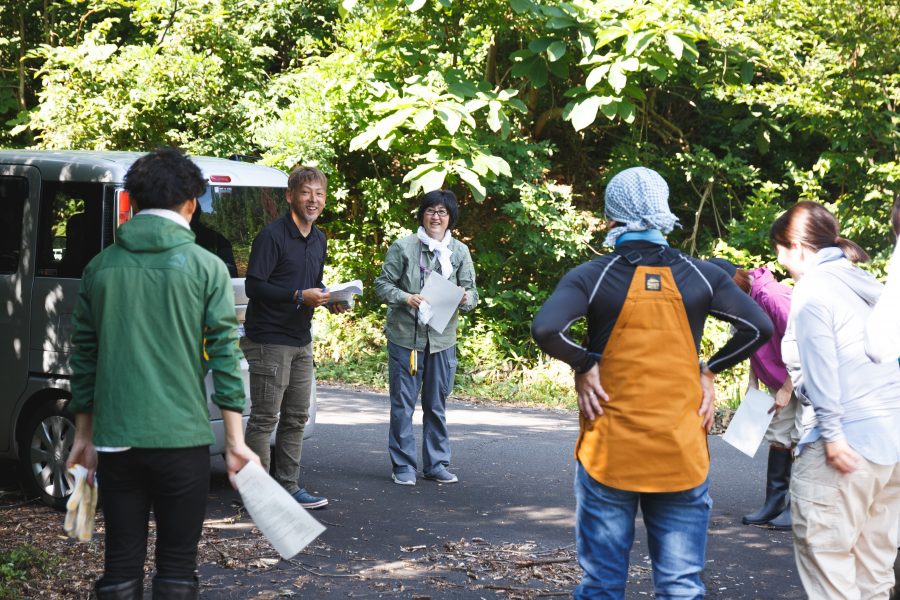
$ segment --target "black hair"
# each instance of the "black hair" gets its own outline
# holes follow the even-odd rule
[[[206,190],[207,184],[199,168],[177,148],[169,147],[161,147],[141,157],[132,164],[125,176],[125,188],[128,192],[131,200],[138,210],[149,209],[174,209],[188,200],[202,196]]]
[[[417,221],[420,226],[423,222],[423,220],[426,209],[438,206],[444,206],[447,210],[449,214],[449,221],[448,230],[453,229],[458,219],[459,212],[457,199],[453,191],[441,189],[442,190],[436,190],[423,194],[420,199],[420,204],[417,213]]]

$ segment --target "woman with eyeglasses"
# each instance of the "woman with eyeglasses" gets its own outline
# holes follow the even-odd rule
[[[423,418],[422,471],[423,478],[443,483],[455,483],[459,478],[448,470],[451,456],[445,413],[446,400],[453,386],[457,363],[456,344],[458,313],[473,310],[478,300],[473,262],[468,247],[453,237],[451,231],[458,220],[458,202],[452,191],[436,190],[422,195],[417,213],[418,231],[397,240],[390,246],[380,274],[375,281],[375,292],[388,306],[385,332],[388,342],[388,366],[391,407],[388,447],[392,465],[392,480],[399,485],[414,486],[417,478],[417,454],[412,419],[418,396],[421,392]],[[421,292],[428,277],[442,277],[462,290],[458,308],[442,331],[437,331],[427,324],[432,307]]]
[[[882,285],[855,264],[870,259],[860,246],[841,236],[837,220],[822,204],[806,201],[795,204],[773,223],[770,234],[779,261],[796,280],[787,328],[782,344],[782,355],[800,400],[806,407],[790,485],[795,556],[801,581],[812,600],[844,598],[886,599],[894,582],[893,570],[900,513],[900,371],[896,363],[876,364],[866,354],[864,332],[873,307],[882,291]]]

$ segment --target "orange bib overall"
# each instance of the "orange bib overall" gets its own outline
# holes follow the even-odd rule
[[[580,433],[575,456],[594,480],[613,488],[638,492],[670,492],[686,490],[700,485],[707,478],[709,463],[707,435],[698,412],[701,399],[698,357],[683,302],[669,267],[663,266],[637,266],[624,304],[606,345],[599,365],[601,383],[609,397],[609,402],[602,404],[603,414],[592,422],[581,416]]]

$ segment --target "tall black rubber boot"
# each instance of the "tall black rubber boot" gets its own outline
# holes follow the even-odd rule
[[[120,583],[111,585],[95,586],[92,594],[92,598],[98,600],[142,600],[143,596],[143,579],[135,579]]]
[[[788,493],[785,507],[780,514],[766,524],[773,529],[778,530],[792,530],[792,522],[790,504],[790,491]]]
[[[769,450],[767,472],[766,495],[764,505],[758,510],[742,518],[742,523],[760,525],[768,523],[779,515],[787,506],[792,459],[791,450],[772,445]]]
[[[166,579],[158,577],[154,577],[153,581],[152,600],[197,600],[199,597],[199,580],[196,576],[191,580],[182,580]]]

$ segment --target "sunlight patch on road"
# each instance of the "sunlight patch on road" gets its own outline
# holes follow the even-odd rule
[[[548,525],[570,528],[575,526],[575,511],[569,508],[557,507],[529,506],[518,506],[511,507],[506,511],[516,519],[526,518],[533,522]]]

